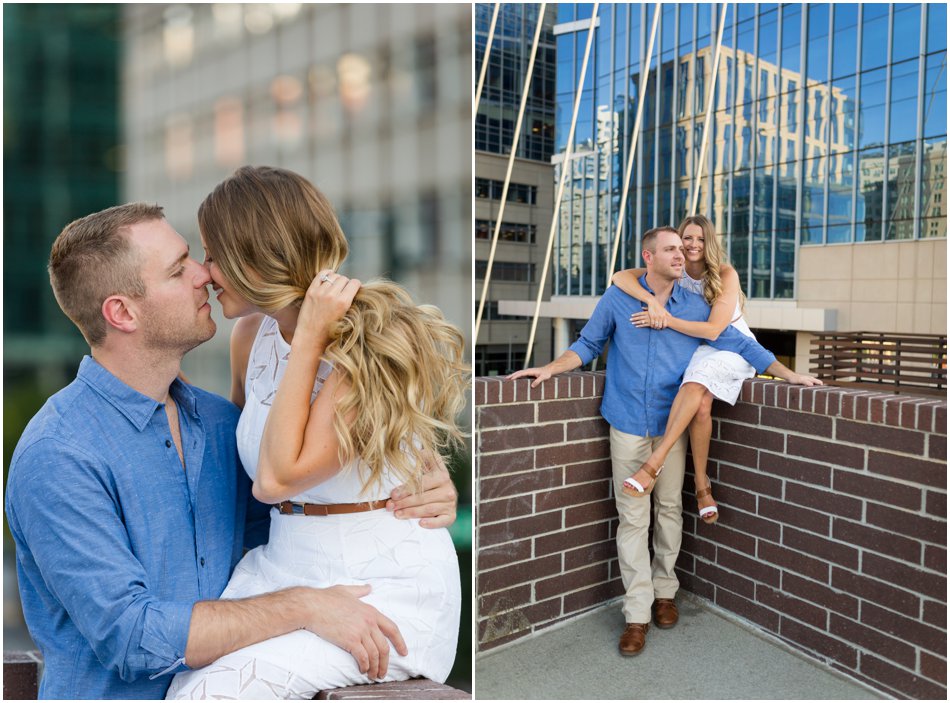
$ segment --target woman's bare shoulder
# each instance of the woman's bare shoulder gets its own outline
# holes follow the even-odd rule
[[[251,347],[262,322],[264,318],[264,313],[255,313],[250,315],[239,318],[236,322],[232,330],[230,342],[233,362],[236,358],[246,360],[250,352]]]

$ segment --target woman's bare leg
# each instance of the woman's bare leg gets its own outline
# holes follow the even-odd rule
[[[665,430],[664,436],[645,463],[651,465],[656,472],[661,468],[666,458],[678,439],[691,423],[702,403],[704,395],[708,392],[704,385],[694,383],[685,383],[681,387],[674,400]],[[636,481],[648,491],[654,479],[642,466],[631,478]],[[633,494],[640,494],[633,488]]]
[[[708,457],[712,431],[712,421],[711,414],[713,395],[707,390],[695,415],[689,426],[690,444],[694,465],[695,487],[698,491],[711,486],[707,473]],[[716,507],[716,503],[711,494],[708,494],[697,498],[699,510]],[[713,511],[707,511],[706,520],[710,519]]]

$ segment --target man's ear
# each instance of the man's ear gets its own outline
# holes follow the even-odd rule
[[[645,263],[648,267],[652,264],[652,260],[654,253],[647,249],[643,249],[641,253],[643,259]]]
[[[130,298],[120,295],[114,295],[109,297],[103,302],[102,309],[102,314],[108,325],[123,332],[130,333],[136,331],[138,327],[138,312],[135,308]]]

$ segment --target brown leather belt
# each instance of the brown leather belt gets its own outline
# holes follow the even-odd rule
[[[383,509],[388,501],[387,499],[368,502],[344,504],[335,504],[327,505],[321,504],[301,503],[286,501],[273,505],[282,515],[324,516],[338,514],[348,514]]]

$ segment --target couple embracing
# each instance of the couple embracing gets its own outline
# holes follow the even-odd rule
[[[157,206],[130,203],[71,222],[53,244],[48,271],[57,301],[92,347],[71,384],[50,399],[25,429],[12,458],[5,507],[16,544],[19,585],[27,625],[46,662],[40,698],[308,698],[328,688],[418,676],[444,681],[455,658],[461,603],[458,563],[446,526],[455,520],[456,493],[440,456],[463,439],[455,420],[464,406],[469,377],[461,333],[435,307],[414,305],[405,290],[386,280],[363,284],[335,273],[347,256],[348,245],[328,200],[303,177],[283,169],[243,167],[209,194],[197,213],[206,262],[198,263]],[[192,386],[179,372],[183,355],[215,334],[207,285],[212,285],[227,318],[239,318],[231,335],[231,402]]]
[[[679,583],[674,571],[682,539],[682,487],[684,478],[687,428],[694,460],[699,516],[705,523],[715,522],[719,516],[706,471],[712,428],[710,412],[714,397],[735,405],[744,380],[762,372],[801,385],[821,384],[817,379],[790,371],[756,341],[742,315],[741,291],[737,271],[724,261],[712,223],[704,216],[690,216],[676,229],[661,226],[644,233],[641,252],[647,269],[617,272],[576,342],[564,354],[544,367],[519,371],[509,378],[534,377],[533,386],[552,376],[575,369],[595,359],[610,341],[601,414],[609,424],[612,469],[619,520],[617,546],[624,590],[623,609],[626,625],[619,642],[620,653],[631,657],[642,652],[651,620],[659,628],[671,628],[679,621],[675,598]],[[648,546],[651,494],[655,519],[652,564]]]

